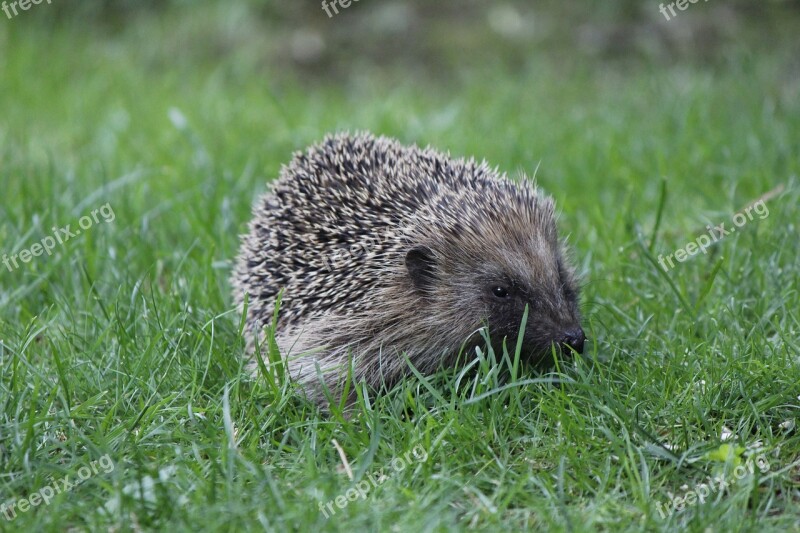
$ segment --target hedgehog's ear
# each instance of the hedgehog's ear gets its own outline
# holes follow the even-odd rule
[[[435,273],[436,261],[433,252],[426,246],[420,245],[412,248],[406,254],[405,261],[412,283],[416,289],[426,292],[430,292],[433,288],[436,277]]]

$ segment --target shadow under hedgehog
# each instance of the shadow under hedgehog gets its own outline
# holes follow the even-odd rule
[[[268,193],[258,199],[232,275],[235,302],[241,311],[246,293],[250,295],[245,326],[250,353],[257,335],[262,344],[264,326],[270,325],[279,291],[284,290],[277,325],[276,340],[291,377],[302,386],[309,399],[326,406],[323,383],[338,401],[352,359],[353,380],[376,388],[389,387],[411,372],[402,354],[424,375],[454,364],[463,345],[467,354],[485,343],[480,331],[486,327],[499,354],[505,337],[514,346],[527,305],[529,309],[522,342],[522,360],[535,364],[547,359],[552,345],[582,352],[585,339],[578,308],[578,290],[573,269],[566,260],[557,234],[553,202],[528,182],[514,183],[482,161],[455,159],[429,148],[423,149],[366,133],[342,134],[326,137],[321,143],[295,155]]]

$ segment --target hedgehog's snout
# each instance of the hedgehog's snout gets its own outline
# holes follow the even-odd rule
[[[583,330],[579,327],[571,328],[564,332],[560,340],[561,347],[571,349],[580,354],[583,354],[584,344],[586,338]]]

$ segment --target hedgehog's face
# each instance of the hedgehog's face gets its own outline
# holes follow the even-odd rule
[[[406,266],[414,288],[424,294],[437,313],[448,313],[457,325],[452,332],[467,335],[486,324],[496,352],[500,354],[503,338],[510,353],[514,350],[526,308],[528,313],[522,340],[522,356],[534,365],[548,356],[553,345],[565,352],[582,352],[585,339],[578,310],[578,291],[573,273],[564,260],[554,232],[520,235],[503,234],[502,242],[484,242],[482,246],[471,246],[473,239],[435,252],[429,246],[414,246],[406,255]],[[486,254],[486,249],[503,250],[502,254]]]
[[[527,307],[527,313],[522,340],[522,357],[535,363],[548,355],[553,343],[564,352],[575,351],[582,354],[585,338],[579,319],[577,289],[570,273],[566,271],[560,259],[556,259],[556,268],[560,275],[553,281],[523,272],[514,272],[507,269],[498,269],[499,265],[486,265],[486,272],[476,279],[476,288],[480,293],[480,305],[485,309],[484,314],[494,346],[495,351],[499,353],[504,338],[509,351],[513,353]]]

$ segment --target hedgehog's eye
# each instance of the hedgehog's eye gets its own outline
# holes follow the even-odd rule
[[[500,286],[496,286],[491,289],[493,295],[498,298],[502,299],[507,298],[509,294],[507,289],[504,287]]]

